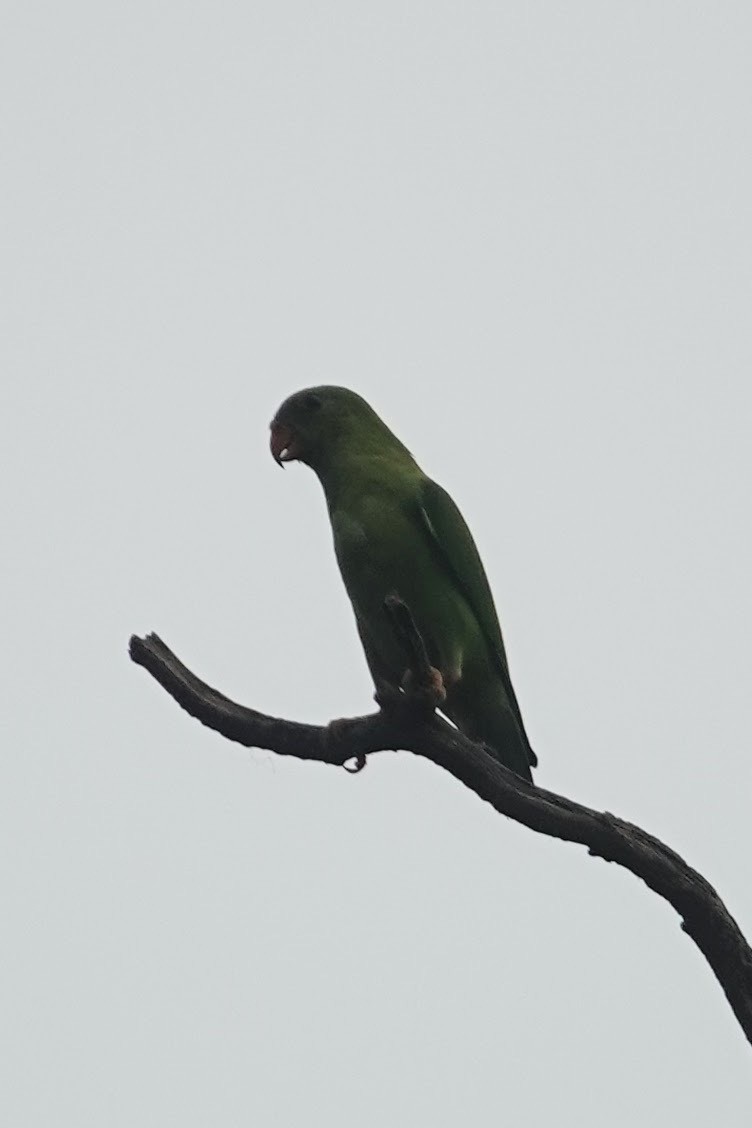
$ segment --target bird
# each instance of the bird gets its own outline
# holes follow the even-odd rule
[[[406,604],[424,642],[431,665],[439,672],[446,696],[440,709],[467,738],[484,744],[499,762],[530,783],[537,758],[528,740],[512,681],[492,593],[476,544],[460,511],[448,493],[424,473],[404,445],[361,395],[345,387],[323,385],[300,390],[283,401],[270,424],[270,451],[279,466],[298,460],[313,469],[324,490],[340,572],[355,615],[356,624],[379,702],[404,691],[409,681],[408,660],[385,602],[394,597]]]

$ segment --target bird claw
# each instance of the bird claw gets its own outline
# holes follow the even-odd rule
[[[350,719],[333,719],[327,726],[327,742],[336,745],[345,740],[352,726]],[[342,768],[350,774],[356,774],[363,770],[366,765],[366,753],[358,753],[342,764]],[[354,760],[353,766],[348,766],[349,760]]]

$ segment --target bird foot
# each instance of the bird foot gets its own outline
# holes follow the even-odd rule
[[[331,720],[326,727],[326,742],[335,746],[346,740],[352,730],[352,721],[347,718]],[[366,753],[358,753],[341,765],[349,774],[356,774],[366,767]],[[352,767],[348,765],[352,762]]]
[[[385,681],[377,681],[375,688],[374,699],[380,709],[386,712],[398,708],[400,704],[404,702],[404,695],[401,689],[393,683]]]
[[[446,699],[446,690],[442,673],[434,667],[429,666],[418,676],[411,670],[407,670],[402,680],[402,684],[405,694],[417,704],[427,707],[431,710],[441,707]]]

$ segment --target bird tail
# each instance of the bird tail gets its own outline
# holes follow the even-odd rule
[[[537,766],[537,757],[530,747],[526,735],[520,728],[514,715],[508,707],[494,702],[494,707],[478,710],[477,706],[473,709],[451,710],[444,709],[461,731],[471,739],[484,743],[499,761],[522,778],[532,783],[531,766]]]
[[[491,749],[501,762],[525,780],[533,782],[531,767],[537,766],[537,757],[530,747],[525,734],[521,732],[515,718],[509,710],[505,709],[496,712],[487,725],[483,725],[478,735]]]

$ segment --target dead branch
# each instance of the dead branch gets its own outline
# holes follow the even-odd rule
[[[609,813],[596,811],[526,782],[500,764],[484,746],[472,742],[435,713],[434,704],[424,696],[428,663],[424,646],[406,607],[393,605],[388,609],[409,650],[424,692],[419,699],[402,694],[389,699],[377,713],[335,721],[327,726],[309,725],[272,717],[234,702],[195,676],[155,634],[130,639],[130,654],[192,717],[236,743],[331,765],[346,766],[351,760],[361,767],[369,753],[402,749],[424,757],[446,770],[502,814],[542,834],[587,846],[590,854],[625,867],[673,906],[681,918],[681,927],[692,938],[712,968],[747,1039],[752,1043],[752,952],[739,927],[710,883],[671,849],[644,830]]]

